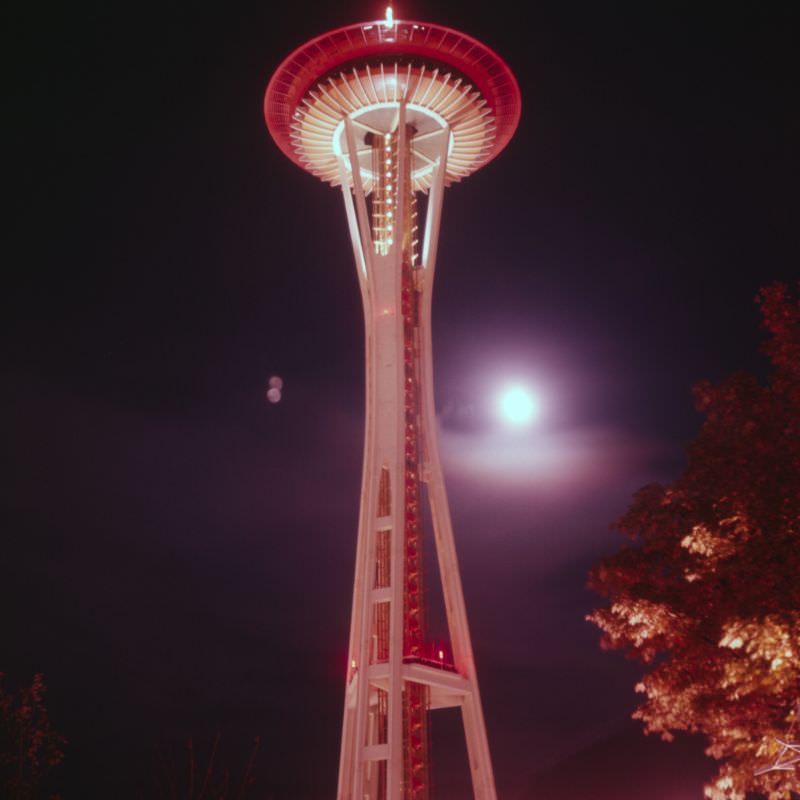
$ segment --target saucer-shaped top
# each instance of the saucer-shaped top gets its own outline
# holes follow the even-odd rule
[[[415,128],[425,127],[426,135],[420,135],[411,170],[416,189],[426,189],[430,182],[432,160],[436,152],[434,128],[447,126],[449,137],[446,183],[457,181],[484,165],[505,147],[517,127],[521,108],[519,88],[511,70],[497,54],[468,35],[438,25],[404,21],[380,21],[343,27],[317,37],[290,54],[275,72],[267,88],[264,105],[266,124],[279,147],[298,165],[332,184],[341,182],[339,155],[343,152],[343,119],[349,116],[359,132],[358,151],[366,133],[388,131],[397,118],[393,111],[404,101]],[[363,158],[359,159],[367,190],[371,179]]]

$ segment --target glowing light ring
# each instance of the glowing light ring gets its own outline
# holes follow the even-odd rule
[[[297,150],[306,169],[322,179],[335,185],[339,183],[338,159],[345,151],[343,140],[344,119],[335,125],[314,120],[312,126],[306,122],[307,116],[295,124],[293,136]],[[435,111],[408,101],[406,108],[407,120],[420,128],[421,135],[412,140],[412,157],[416,162],[412,168],[412,178],[415,190],[427,190],[430,185],[441,136],[448,128],[446,120]],[[453,181],[469,173],[469,167],[491,142],[493,131],[489,124],[481,125],[479,131],[484,144],[477,144],[471,139],[467,140],[463,132],[467,125],[476,125],[475,117],[463,115],[463,123],[449,132],[448,153],[449,173]],[[383,133],[390,132],[399,107],[399,102],[393,99],[387,103],[374,103],[356,111],[349,112],[349,116],[360,129]],[[365,145],[358,153],[365,192],[370,192],[373,187],[373,175],[371,163],[371,148]],[[351,171],[349,158],[344,161],[347,172]],[[478,123],[487,116],[478,114]],[[410,97],[415,98],[419,92],[412,92]]]
[[[464,145],[473,145],[468,158],[454,162],[452,171],[448,169],[448,183],[462,178],[484,165],[504,148],[516,129],[520,114],[520,93],[515,78],[503,60],[487,47],[469,36],[442,26],[398,20],[388,28],[383,20],[340,28],[316,38],[296,50],[281,64],[267,87],[264,106],[265,116],[270,133],[287,156],[300,166],[335,184],[339,174],[330,174],[327,164],[316,165],[315,158],[323,153],[319,148],[324,142],[311,136],[315,125],[323,135],[327,126],[320,124],[322,120],[337,125],[348,103],[336,94],[328,79],[349,81],[354,69],[360,74],[366,71],[366,64],[374,65],[373,78],[382,73],[379,90],[388,89],[387,79],[399,74],[411,59],[417,71],[431,63],[439,65],[438,75],[446,82],[445,93],[460,79],[459,90],[466,83],[472,88],[471,103],[486,112],[476,130],[465,130]],[[306,120],[305,147],[299,151],[296,125],[302,120]],[[388,96],[369,99],[359,92],[363,105],[389,100]],[[352,104],[347,87],[342,83],[342,96]],[[316,91],[323,81],[329,96]],[[397,59],[403,59],[404,65],[395,73]],[[451,124],[452,109],[442,116]]]

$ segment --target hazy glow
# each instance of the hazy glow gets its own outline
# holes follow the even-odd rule
[[[584,491],[588,486],[593,491],[602,486],[616,492],[621,480],[630,492],[644,482],[664,479],[658,473],[650,472],[648,465],[655,459],[675,456],[675,452],[659,441],[641,439],[612,428],[581,427],[550,429],[546,426],[535,424],[527,427],[502,430],[499,425],[492,429],[476,433],[443,429],[440,438],[446,473],[471,482],[469,486],[485,489],[491,485],[493,490],[519,494],[521,487],[540,488],[547,486],[551,498],[558,497],[563,500],[567,491]],[[623,491],[619,502],[625,503],[627,496]]]
[[[522,426],[530,424],[538,414],[538,403],[534,395],[521,386],[517,386],[507,389],[502,396],[500,402],[500,408],[503,418],[513,425]]]
[[[386,9],[385,24],[387,27],[391,27],[394,23],[393,12],[392,6],[390,4]]]

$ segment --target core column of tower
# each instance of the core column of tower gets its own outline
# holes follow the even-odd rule
[[[406,131],[405,173],[401,177],[405,190],[403,194],[405,201],[401,287],[401,313],[403,320],[405,504],[404,623],[404,659],[419,660],[424,654],[424,608],[421,489],[420,480],[421,448],[419,292],[416,245],[417,222],[416,199],[410,175],[412,128]],[[404,687],[404,754],[406,778],[406,794],[409,800],[427,800],[429,791],[428,738],[428,687],[408,680]]]
[[[371,205],[372,236],[376,255],[387,255],[395,244],[401,248],[400,309],[402,324],[402,396],[397,404],[403,436],[402,462],[402,541],[403,563],[402,608],[403,612],[402,661],[418,661],[424,656],[424,610],[420,465],[421,461],[420,352],[419,308],[420,304],[416,197],[411,178],[411,145],[415,130],[407,125],[404,138],[398,132],[372,137],[372,170],[375,180]],[[403,800],[427,800],[429,793],[428,740],[428,686],[411,681],[403,681]],[[381,641],[385,627],[376,615],[374,637]],[[385,549],[378,548],[377,569],[381,571]],[[399,150],[402,146],[405,151],[401,159]]]

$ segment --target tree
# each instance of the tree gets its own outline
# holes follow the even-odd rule
[[[12,800],[30,800],[41,795],[42,786],[51,769],[59,764],[63,758],[64,738],[53,729],[43,699],[46,689],[42,674],[36,673],[30,687],[25,687],[14,693],[7,692],[0,683],[0,794]]]
[[[799,790],[800,766],[755,774],[776,761],[781,746],[775,739],[800,738],[800,308],[783,283],[760,290],[757,300],[769,338],[764,348],[773,367],[765,387],[749,374],[735,374],[716,387],[704,381],[694,388],[696,407],[706,416],[700,434],[690,447],[686,470],[671,486],[648,485],[637,492],[627,513],[613,526],[633,540],[590,571],[589,586],[611,602],[587,617],[602,629],[601,647],[621,650],[651,667],[636,688],[645,698],[633,715],[644,722],[645,730],[670,741],[677,730],[705,734],[708,754],[722,762],[716,779],[704,789],[709,800],[743,800],[748,792],[760,792],[772,800],[786,800]]]
[[[235,800],[245,800],[255,782],[254,773],[256,758],[260,748],[261,738],[256,736],[246,763],[241,781],[234,780],[232,771],[224,765],[219,765],[218,754],[221,736],[218,732],[213,742],[204,765],[198,763],[193,738],[188,738],[186,745],[185,763],[182,767],[173,762],[166,762],[157,776],[157,785],[156,796],[162,800]]]

